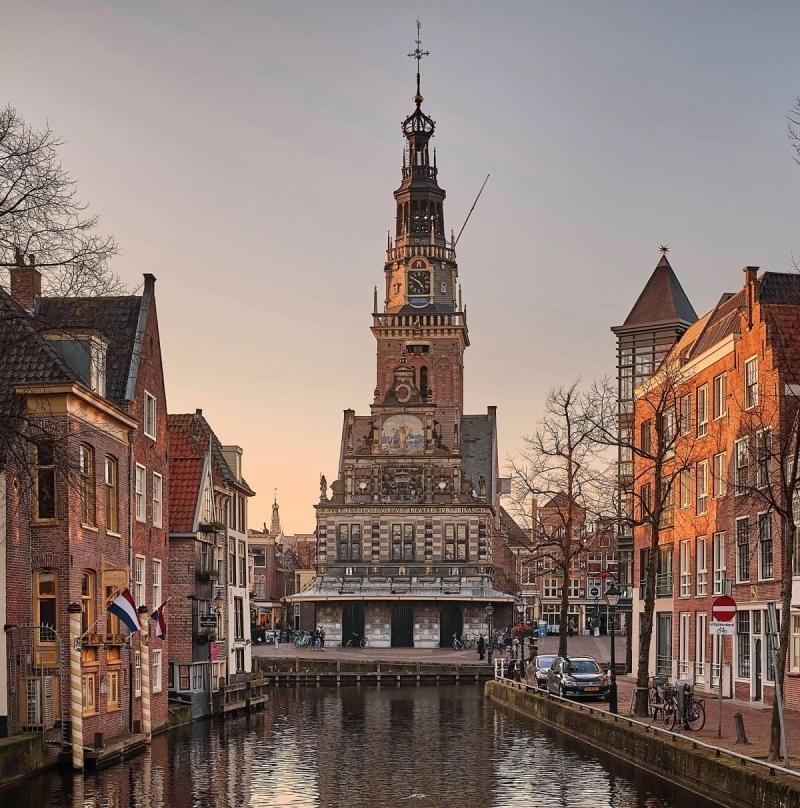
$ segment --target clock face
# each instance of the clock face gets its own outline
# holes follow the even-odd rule
[[[429,295],[431,288],[431,273],[427,270],[410,270],[408,273],[408,291],[410,295]]]
[[[395,393],[396,397],[399,402],[403,403],[409,400],[411,396],[411,390],[408,385],[404,384],[400,384],[395,388]]]

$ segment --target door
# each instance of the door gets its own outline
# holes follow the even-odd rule
[[[413,647],[413,605],[405,603],[397,603],[392,607],[391,628],[391,647]]]
[[[661,674],[672,675],[672,613],[662,612],[657,614],[656,660],[656,673]]]
[[[754,642],[754,688],[753,701],[762,701],[762,656],[761,652],[762,646],[762,642],[760,638],[756,638]]]
[[[449,648],[453,647],[453,635],[457,635],[461,637],[463,630],[463,617],[460,605],[449,603],[443,606],[440,611],[440,647],[445,648]]]
[[[353,635],[357,635],[359,639],[364,636],[364,615],[363,606],[359,603],[346,603],[342,610],[342,645],[346,644],[348,640],[353,639]]]

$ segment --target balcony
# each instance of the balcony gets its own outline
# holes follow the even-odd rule
[[[197,578],[202,581],[206,581],[214,579],[218,579],[219,575],[218,569],[210,564],[201,562],[201,564],[197,566],[196,571]]]
[[[417,244],[411,243],[409,244],[399,244],[387,250],[387,262],[395,261],[416,256],[422,256],[427,258],[440,260],[455,261],[455,251],[451,248],[434,244],[427,243]],[[429,238],[429,234],[424,234],[425,238]],[[399,242],[402,237],[398,237]]]
[[[454,312],[450,313],[430,314],[414,314],[374,313],[373,318],[373,328],[385,331],[394,331],[401,332],[407,329],[416,330],[429,327],[459,329],[466,327],[466,316],[464,312]]]

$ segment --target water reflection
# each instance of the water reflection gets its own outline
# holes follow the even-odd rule
[[[528,808],[532,806],[622,808],[668,808],[682,803],[704,808],[710,805],[683,793],[671,793],[663,786],[541,732],[535,726],[485,700],[478,686],[381,689],[304,689],[275,691],[267,709],[254,715],[215,723],[197,723],[155,738],[150,752],[81,779],[62,771],[48,773],[14,789],[0,793],[0,804],[12,808],[168,808],[341,808],[383,808],[387,805],[414,808]]]

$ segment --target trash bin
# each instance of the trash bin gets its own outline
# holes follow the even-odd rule
[[[540,638],[545,638],[547,635],[547,625],[546,621],[538,621],[538,634]]]

